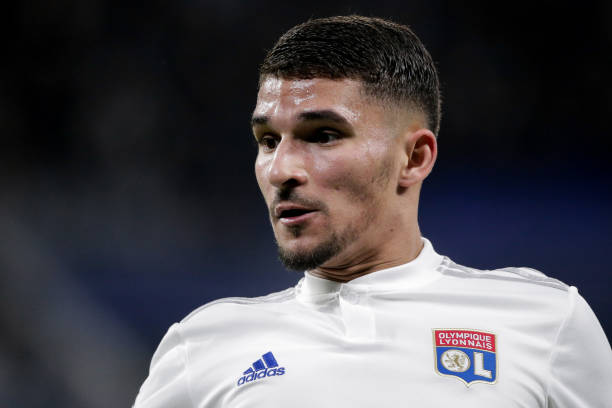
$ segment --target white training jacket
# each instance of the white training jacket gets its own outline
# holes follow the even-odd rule
[[[273,407],[351,407],[487,408],[520,407],[599,408],[612,407],[612,351],[599,322],[576,289],[528,268],[510,268],[482,271],[458,265],[433,251],[431,243],[424,239],[424,248],[416,259],[406,264],[366,275],[343,284],[321,279],[307,273],[296,287],[263,297],[222,299],[203,306],[169,329],[152,359],[149,376],[142,386],[135,402],[135,408]]]

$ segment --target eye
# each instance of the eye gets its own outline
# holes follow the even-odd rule
[[[274,135],[266,134],[260,138],[258,142],[261,147],[265,150],[273,150],[277,147],[278,143],[278,138],[273,136]]]
[[[311,134],[307,139],[309,142],[321,144],[328,144],[333,142],[339,139],[341,135],[336,131],[329,129],[319,129]]]

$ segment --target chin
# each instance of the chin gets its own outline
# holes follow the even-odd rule
[[[287,269],[302,271],[313,269],[320,266],[343,250],[342,240],[337,239],[336,235],[332,234],[329,238],[318,243],[312,243],[308,245],[291,240],[295,242],[286,244],[278,242],[278,253],[279,259]]]

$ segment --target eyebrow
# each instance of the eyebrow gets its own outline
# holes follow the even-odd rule
[[[298,115],[298,121],[302,122],[313,121],[329,121],[333,122],[337,124],[348,124],[347,119],[333,110],[318,110],[316,111],[307,111],[303,112]],[[251,120],[251,126],[253,127],[257,125],[266,125],[269,121],[271,117],[264,115],[258,116],[253,116]]]

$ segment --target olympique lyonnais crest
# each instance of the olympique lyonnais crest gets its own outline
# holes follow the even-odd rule
[[[481,382],[492,384],[496,382],[497,376],[496,340],[495,334],[471,329],[433,329],[435,352],[435,370],[439,375],[456,377],[468,386],[473,383]]]

